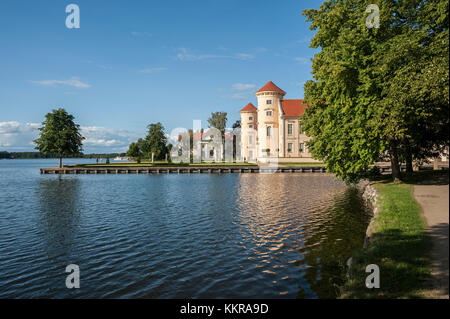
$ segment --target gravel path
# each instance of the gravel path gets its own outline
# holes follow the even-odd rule
[[[422,208],[427,225],[426,229],[430,234],[432,241],[432,249],[431,253],[432,259],[432,284],[433,288],[426,297],[437,298],[449,298],[449,185],[414,185],[414,197]]]

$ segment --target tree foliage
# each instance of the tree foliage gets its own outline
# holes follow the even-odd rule
[[[149,124],[147,134],[145,138],[139,138],[137,141],[130,144],[127,156],[129,156],[140,162],[142,158],[151,159],[154,153],[154,160],[161,160],[165,159],[166,154],[169,154],[169,145],[167,145],[167,138],[165,134],[163,125],[159,122],[157,123]]]
[[[303,13],[311,23],[311,29],[317,30],[310,47],[322,49],[314,58],[312,68],[314,79],[305,83],[305,97],[311,104],[302,120],[306,132],[312,138],[308,145],[314,156],[325,161],[329,170],[348,182],[356,182],[366,173],[369,167],[385,153],[390,156],[394,175],[398,174],[398,161],[404,159],[412,163],[412,159],[422,159],[433,154],[448,142],[448,113],[448,1],[390,0],[378,1],[380,12],[380,28],[367,28],[365,10],[368,2],[360,0],[331,0],[323,3],[319,10],[311,9]]]
[[[225,130],[227,122],[227,113],[225,112],[213,112],[208,120],[209,126],[217,129],[222,133],[222,136],[225,132]]]
[[[169,151],[167,144],[167,140],[166,136],[164,132],[164,128],[162,124],[158,122],[158,123],[148,125],[148,133],[145,139],[146,148],[145,150],[150,159],[153,152],[154,156],[154,160],[164,160],[167,153],[168,155]]]
[[[67,113],[66,109],[60,108],[58,109],[46,114],[45,119],[40,128],[40,137],[33,142],[36,144],[36,149],[45,154],[57,154],[60,160],[60,167],[62,167],[62,157],[66,155],[74,155],[81,154],[82,150],[82,142],[84,138],[80,132],[80,126],[74,123],[74,119],[73,115]]]
[[[142,159],[143,155],[143,153],[137,142],[132,142],[129,146],[129,148],[126,154],[128,156],[135,160],[138,163],[140,163]]]

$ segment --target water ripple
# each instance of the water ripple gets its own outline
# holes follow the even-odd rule
[[[0,298],[19,298],[228,298],[329,298],[335,295],[334,286],[343,280],[343,265],[354,249],[361,247],[369,215],[362,205],[359,191],[323,174],[207,174],[197,175],[39,176],[37,168],[49,165],[42,161],[0,161]],[[65,266],[72,263],[79,264],[81,273],[81,289],[70,290],[65,287]]]

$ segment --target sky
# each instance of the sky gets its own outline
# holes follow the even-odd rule
[[[318,8],[323,1],[209,0],[182,1],[40,0],[1,0],[0,5],[0,151],[34,151],[33,143],[45,114],[56,108],[63,107],[74,116],[85,137],[84,152],[124,152],[132,141],[145,136],[147,126],[151,123],[161,122],[169,134],[175,128],[192,128],[192,120],[201,120],[205,129],[211,112],[228,112],[228,128],[238,119],[240,109],[250,102],[256,105],[255,92],[270,80],[287,92],[285,98],[303,98],[303,84],[311,77],[311,58],[319,51],[308,47],[314,32],[301,12],[305,9]],[[66,5],[77,4],[80,11],[80,28],[66,28]]]

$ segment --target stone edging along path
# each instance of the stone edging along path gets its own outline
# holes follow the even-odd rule
[[[368,227],[367,227],[363,245],[363,250],[367,248],[370,242],[370,238],[373,232],[374,224],[375,220],[379,213],[378,198],[378,194],[374,187],[373,188],[369,181],[365,180],[364,179],[358,187],[363,188],[363,192],[362,196],[365,203],[369,208],[372,214]],[[350,257],[347,261],[348,270],[352,263],[353,257]]]

